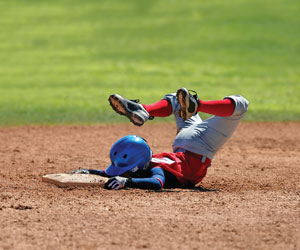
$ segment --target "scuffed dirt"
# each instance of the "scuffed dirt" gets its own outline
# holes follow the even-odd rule
[[[147,139],[155,154],[170,150],[176,131],[174,124],[148,124],[140,128],[131,125],[91,126],[41,126],[0,128],[0,249],[233,249],[300,249],[300,123],[242,123],[231,139],[217,154],[200,189],[179,189],[163,190],[157,192],[131,189],[116,191],[109,191],[98,187],[74,188],[60,188],[40,181],[43,174],[66,172],[80,168],[105,168],[109,163],[109,151],[112,144],[121,137],[130,134],[136,134]]]

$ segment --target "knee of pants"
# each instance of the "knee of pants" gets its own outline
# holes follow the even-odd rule
[[[241,115],[247,112],[248,108],[249,102],[246,98],[240,95],[234,95],[226,97],[232,99],[235,103],[235,109],[233,115]]]

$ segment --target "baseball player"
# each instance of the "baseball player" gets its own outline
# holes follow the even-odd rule
[[[174,140],[172,153],[162,153],[153,155],[151,150],[147,143],[143,138],[133,135],[126,136],[117,141],[112,147],[110,153],[111,165],[104,170],[94,170],[80,169],[73,173],[87,173],[100,175],[110,177],[105,186],[108,189],[119,189],[127,187],[147,189],[176,188],[174,187],[191,187],[200,183],[207,173],[207,169],[210,165],[216,153],[230,138],[247,111],[249,102],[243,97],[239,95],[234,95],[228,96],[221,100],[205,101],[198,98],[197,93],[193,91],[189,91],[185,88],[181,88],[175,93],[165,95],[160,101],[147,105],[141,104],[136,100],[129,100],[117,94],[110,95],[109,100],[111,106],[118,113],[127,117],[134,125],[141,126],[146,122],[156,117],[164,117],[174,114],[177,127],[177,134]],[[197,113],[202,112],[214,115],[203,121]]]

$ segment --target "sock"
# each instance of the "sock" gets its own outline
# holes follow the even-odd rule
[[[172,114],[172,105],[167,100],[163,99],[164,100],[161,100],[152,104],[146,105],[142,104],[143,106],[149,114],[150,116],[159,117],[164,117],[168,116]]]
[[[202,112],[218,116],[226,117],[227,116],[231,116],[233,113],[235,108],[235,104],[233,100],[229,99],[225,99],[221,100],[205,101],[199,100],[200,104],[197,110],[198,112]]]

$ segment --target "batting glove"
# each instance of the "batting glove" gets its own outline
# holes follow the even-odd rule
[[[89,174],[90,173],[88,169],[77,169],[79,170],[72,171],[69,173],[74,174]]]
[[[107,189],[114,189],[116,190],[124,188],[126,185],[126,181],[127,183],[128,178],[117,176],[115,177],[113,177],[109,179],[106,183],[104,187]]]

